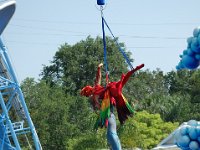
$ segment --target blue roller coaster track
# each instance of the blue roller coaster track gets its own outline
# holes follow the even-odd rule
[[[16,5],[16,0],[7,0],[5,1],[0,1],[0,150],[20,150],[24,148],[32,150],[42,150],[42,148],[35,128],[30,116],[24,97],[18,82],[7,52],[7,49],[2,40],[1,36],[3,32],[13,15],[15,11]]]

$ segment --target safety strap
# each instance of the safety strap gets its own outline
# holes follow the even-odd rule
[[[106,25],[111,34],[114,39],[115,42],[118,47],[119,51],[121,52],[127,63],[131,69],[131,70],[134,69],[130,61],[124,51],[120,46],[120,45],[117,40],[117,39],[112,32],[105,19],[104,18],[103,12],[103,8],[101,5],[100,9],[101,7],[101,11],[102,25],[103,40],[104,52],[104,60],[106,75],[106,82],[108,85],[109,79],[109,73],[108,69],[107,56],[106,43],[105,28],[104,24]]]
[[[124,51],[120,46],[120,45],[117,40],[117,39],[112,32],[106,21],[102,15],[102,21],[103,19],[102,23],[103,21],[102,25],[104,22],[110,32],[115,42],[118,47],[119,51],[121,52],[127,63],[131,69],[134,69],[130,61]]]
[[[104,53],[104,61],[106,74],[108,74],[108,69],[107,56],[106,44],[106,40],[105,33],[104,23],[103,10],[101,10],[102,23],[102,27],[103,39]]]
[[[102,25],[103,40],[104,52],[104,60],[106,75],[106,86],[108,84],[109,80],[109,73],[108,68],[107,57],[106,42],[105,30],[104,25],[103,9],[103,7],[101,7],[101,11]]]

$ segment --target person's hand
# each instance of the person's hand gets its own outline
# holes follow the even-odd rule
[[[138,66],[134,69],[136,71],[144,67],[144,64],[142,64]]]
[[[101,63],[97,66],[100,67],[104,66],[103,65],[103,63]]]

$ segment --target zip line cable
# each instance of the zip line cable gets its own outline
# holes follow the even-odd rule
[[[199,25],[199,22],[169,22],[157,23],[159,22],[151,23],[127,23],[115,22],[111,22],[108,24],[122,25],[126,25],[141,26],[139,25],[144,26],[155,25],[155,26],[159,25],[163,26],[161,25],[182,25],[180,26],[187,25],[197,25],[195,24]],[[32,19],[16,18],[15,21],[24,22],[33,22],[44,23],[57,24],[55,23],[60,24],[60,23],[69,24],[74,24],[81,25],[79,24],[84,25],[84,24],[86,25],[90,25],[99,24],[95,22],[76,22],[70,21],[72,22],[59,20],[58,21],[54,20],[46,20]]]
[[[10,43],[20,44],[33,45],[31,46],[36,45],[43,46],[56,45],[53,43],[49,43],[35,42],[29,42],[19,41],[15,41],[7,40],[7,41],[10,45]],[[177,47],[168,47],[156,46],[158,47],[154,46],[129,46],[125,48],[131,48],[146,49],[167,49],[176,48],[177,49],[181,47],[179,47],[175,48]],[[57,45],[59,45],[58,43]]]
[[[76,33],[78,34],[69,35],[72,36],[87,36],[92,34],[90,33],[81,32],[73,31],[69,31],[60,29],[50,28],[37,27],[29,26],[20,25],[10,24],[13,26],[18,27],[23,29],[25,29],[23,28],[36,30],[40,29],[44,31],[44,30],[47,31],[60,31],[60,32],[57,33],[46,33],[42,34],[41,32],[39,33],[27,33],[28,35],[32,34],[36,35],[40,34],[38,35],[49,35],[56,36],[54,35],[60,36],[58,35],[63,36],[67,35],[65,34],[63,34],[64,31],[66,34],[67,32],[72,33]],[[141,39],[139,38],[155,39],[184,39],[185,41],[186,37],[167,37],[151,36],[136,36],[128,35],[122,34],[124,35],[118,35],[121,37],[136,38]],[[26,33],[15,33],[11,32],[8,34],[17,34],[18,36],[21,35],[25,34],[26,36]],[[100,33],[91,33],[97,35]],[[60,33],[61,31],[62,32],[62,33]]]

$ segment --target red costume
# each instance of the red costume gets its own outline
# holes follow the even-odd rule
[[[116,82],[111,82],[107,85],[107,89],[110,91],[111,101],[111,102],[115,104],[116,102],[116,104],[118,115],[119,120],[122,125],[128,117],[128,116],[132,114],[133,112],[129,107],[127,104],[128,103],[124,96],[123,97],[122,90],[124,86],[127,82],[131,75],[136,71],[142,68],[143,66],[144,68],[144,64],[140,64],[142,65],[138,66],[134,69],[130,71],[126,74],[122,74],[121,79],[120,81]]]
[[[128,102],[125,98],[122,93],[122,90],[124,86],[132,74],[136,71],[140,69],[145,65],[143,64],[130,71],[126,74],[122,74],[121,79],[120,81],[116,82],[112,82],[108,83],[108,78],[106,78],[107,86],[106,88],[102,87],[101,84],[101,72],[100,68],[103,64],[100,64],[97,71],[95,83],[94,87],[90,86],[88,86],[84,87],[81,91],[81,95],[88,96],[86,97],[91,97],[92,103],[94,110],[97,108],[100,110],[100,113],[95,124],[95,129],[98,129],[99,125],[101,127],[105,126],[108,127],[107,132],[107,136],[108,142],[112,145],[112,149],[121,150],[121,146],[116,130],[116,122],[115,117],[113,111],[113,105],[117,107],[118,118],[121,124],[123,124],[130,114],[131,115],[134,111],[128,103]],[[99,100],[101,100],[101,104],[100,106]]]
[[[116,82],[112,82],[108,83],[106,88],[102,87],[101,84],[101,68],[102,64],[101,63],[98,67],[97,73],[96,74],[96,78],[94,87],[90,86],[88,86],[84,87],[81,91],[81,95],[83,95],[87,97],[91,97],[94,110],[97,108],[98,109],[102,111],[103,111],[104,108],[107,108],[107,106],[105,106],[101,107],[101,105],[98,101],[104,99],[105,93],[105,91],[108,91],[108,93],[106,93],[110,95],[109,101],[110,101],[112,105],[116,106],[120,123],[123,124],[125,121],[133,112],[134,111],[128,103],[128,102],[122,93],[122,90],[124,86],[132,74],[136,71],[144,67],[144,64],[142,64],[134,69],[125,74],[126,75],[122,74],[121,79],[120,81]]]

